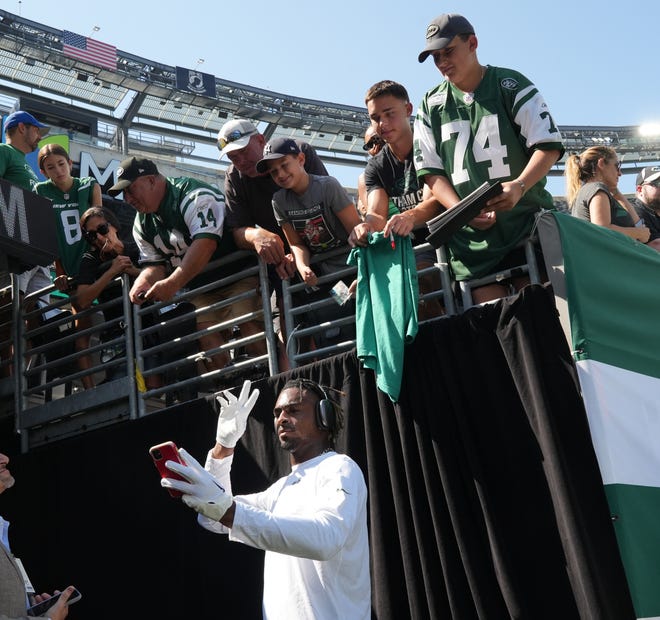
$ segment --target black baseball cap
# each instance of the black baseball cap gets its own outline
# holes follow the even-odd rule
[[[457,35],[466,34],[475,34],[474,28],[466,18],[458,14],[443,14],[433,20],[428,26],[426,30],[426,48],[418,55],[418,60],[421,64],[434,51],[438,51],[444,49]]]
[[[296,155],[301,152],[296,142],[290,138],[275,138],[267,143],[264,147],[262,159],[257,162],[256,169],[260,174],[267,172],[268,168],[267,161],[277,159],[289,155]]]
[[[108,194],[113,197],[124,191],[133,181],[142,176],[155,175],[159,175],[158,170],[154,162],[150,160],[142,158],[131,157],[122,161],[117,171],[117,182],[108,190]]]

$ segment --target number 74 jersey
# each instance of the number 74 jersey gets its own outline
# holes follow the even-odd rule
[[[507,181],[517,178],[526,166],[535,149],[563,152],[562,139],[541,95],[529,80],[516,71],[489,66],[474,93],[464,93],[446,81],[427,93],[422,101],[415,121],[413,156],[418,177],[428,175],[445,175],[461,199],[487,181]],[[450,263],[456,280],[477,278],[492,272],[522,240],[528,237],[533,226],[535,213],[541,209],[553,209],[552,197],[546,189],[544,177],[528,189],[512,211],[498,211],[496,221],[490,228],[482,229],[465,226],[454,234],[449,242]]]
[[[418,176],[441,174],[446,176],[454,187],[459,197],[463,198],[486,181],[515,179],[524,170],[534,149],[563,151],[562,138],[539,91],[526,77],[514,70],[488,66],[481,82],[473,93],[464,93],[447,81],[427,92],[418,110],[414,127],[414,161]],[[533,190],[524,197],[529,201],[551,202],[540,206],[552,208],[551,197]]]

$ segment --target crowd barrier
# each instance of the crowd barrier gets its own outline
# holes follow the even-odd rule
[[[225,267],[228,275],[196,289],[184,290],[172,301],[135,306],[129,299],[130,282],[126,274],[118,279],[120,295],[74,314],[69,296],[57,293],[52,286],[20,299],[16,276],[12,276],[12,286],[0,292],[0,394],[14,395],[13,399],[5,398],[0,415],[14,415],[23,450],[81,432],[155,413],[169,406],[240,385],[245,378],[255,379],[279,373],[282,347],[290,369],[355,347],[355,311],[344,312],[329,290],[341,280],[349,287],[357,272],[353,265],[319,278],[318,290],[310,297],[301,282],[283,282],[281,304],[277,304],[269,283],[267,266],[260,259],[231,273],[232,263],[255,255],[248,252],[238,252],[208,265],[206,272]],[[440,286],[420,293],[420,303],[438,299],[443,309],[442,317],[456,314],[471,304],[451,276],[444,246],[435,251],[437,262],[419,271],[420,278],[431,275]],[[259,310],[204,327],[198,326],[205,313],[253,296],[259,297]],[[258,287],[203,307],[196,307],[190,300],[255,275],[260,283]],[[225,342],[212,348],[201,347],[200,339],[220,332]],[[228,354],[229,363],[209,369],[209,361],[220,354]],[[255,333],[241,334],[241,327],[248,322],[261,324],[263,328]],[[246,354],[246,347],[256,344],[263,354]],[[430,251],[430,244],[415,247],[415,253]],[[523,268],[532,275],[538,271],[535,264]],[[339,249],[333,256],[347,256],[347,249]],[[95,389],[83,389],[91,381]],[[76,321],[84,321],[85,327],[76,326]],[[276,333],[278,319],[282,334]],[[527,257],[534,260],[533,250]]]

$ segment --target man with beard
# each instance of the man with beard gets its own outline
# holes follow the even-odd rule
[[[0,144],[0,178],[5,180],[26,190],[33,191],[39,179],[26,160],[26,156],[37,149],[40,141],[49,131],[50,127],[40,122],[32,115],[27,112],[19,110],[7,116],[4,122],[5,143]],[[37,264],[19,275],[19,287],[21,294],[28,295],[52,284],[49,268]],[[46,306],[49,302],[48,294],[39,299]]]
[[[295,267],[273,213],[272,196],[279,188],[267,172],[259,172],[256,168],[257,162],[262,159],[266,139],[249,120],[235,119],[224,124],[218,135],[218,147],[222,156],[226,155],[232,163],[225,174],[225,193],[227,205],[227,226],[232,230],[236,244],[239,249],[254,250],[268,264],[273,266],[281,278],[287,278],[295,274]],[[312,147],[304,142],[298,141],[299,148],[305,155],[305,169],[309,174],[328,175],[324,165]]]
[[[660,250],[660,166],[644,167],[637,175],[636,184],[636,198],[633,204],[638,215],[643,221],[644,225],[650,229],[650,238],[647,244],[655,249]]]
[[[328,398],[325,388],[307,379],[294,379],[287,382],[278,397],[273,411],[275,429],[281,447],[290,453],[291,473],[277,481],[263,492],[232,497],[230,474],[235,445],[245,430],[248,416],[258,397],[258,390],[250,391],[250,382],[246,380],[238,398],[227,391],[217,396],[220,407],[215,446],[209,451],[205,469],[182,448],[180,453],[187,466],[169,461],[165,465],[172,471],[181,474],[188,482],[167,478],[160,481],[163,487],[182,491],[184,503],[198,512],[200,524],[211,531],[228,534],[230,539],[265,551],[263,595],[263,617],[317,620],[335,620],[339,618],[366,620],[371,618],[369,559],[366,507],[367,491],[362,472],[352,459],[335,451],[334,442],[343,422],[340,406]]]

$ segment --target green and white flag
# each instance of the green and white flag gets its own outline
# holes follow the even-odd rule
[[[637,617],[647,619],[660,619],[660,253],[623,235],[561,213],[544,213],[538,223],[545,259],[550,255],[552,285],[560,298],[558,306],[573,349],[590,428]],[[563,277],[560,257],[558,244],[563,255]]]

